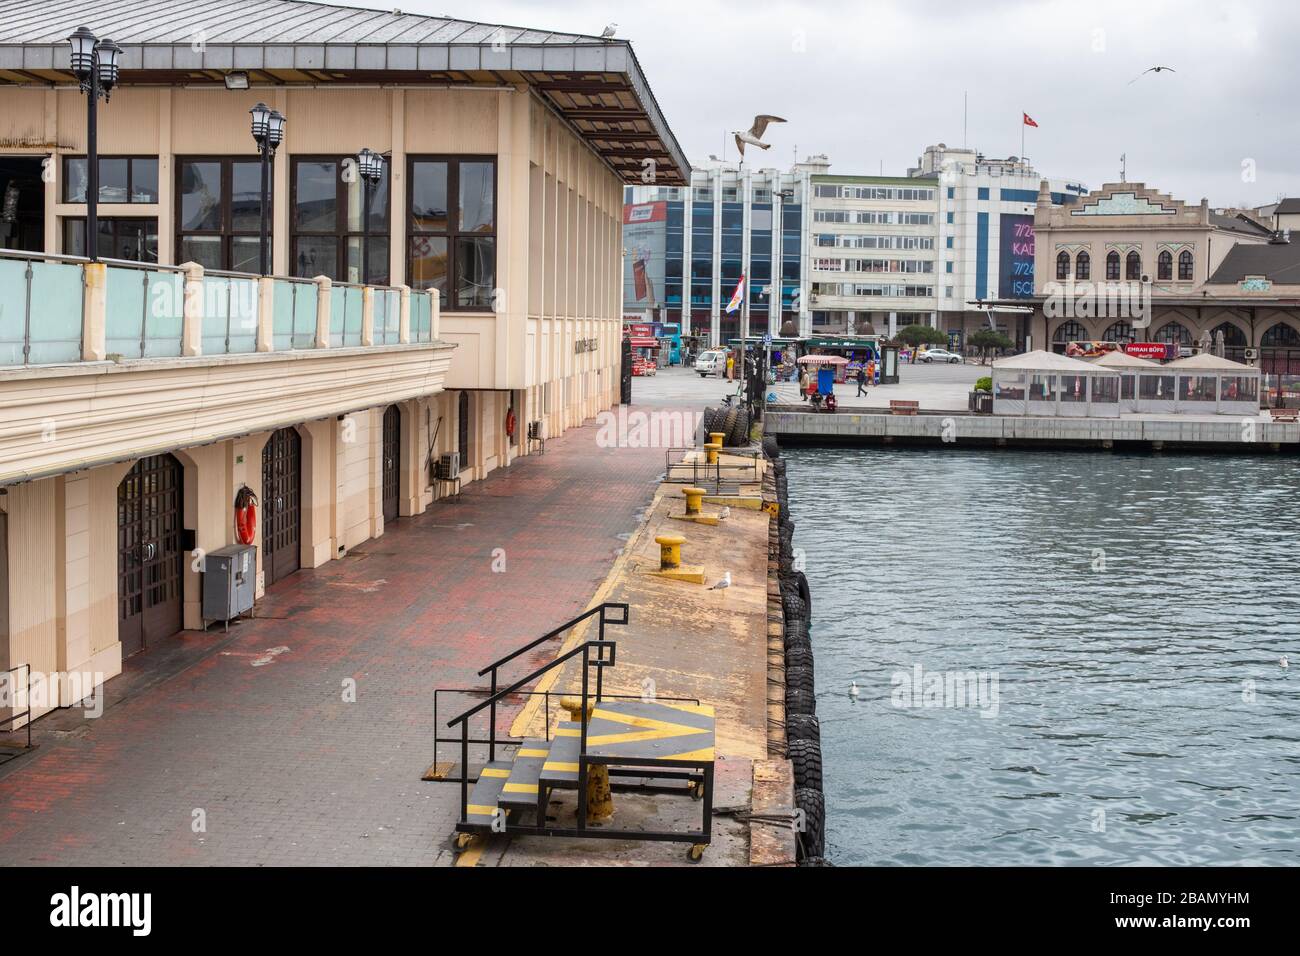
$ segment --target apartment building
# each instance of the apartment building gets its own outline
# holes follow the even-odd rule
[[[0,24],[0,193],[6,197],[0,254],[0,618],[0,673],[25,666],[50,681],[34,711],[71,704],[94,683],[120,673],[124,655],[166,645],[179,630],[203,627],[203,556],[235,541],[234,501],[245,488],[260,500],[254,575],[259,596],[286,576],[343,556],[443,496],[531,452],[528,424],[552,438],[617,402],[621,330],[621,191],[652,165],[662,185],[686,185],[689,169],[628,42],[290,0],[243,0],[162,9],[146,0],[67,1],[23,10]],[[80,88],[67,39],[82,25],[121,48],[111,99],[98,102],[98,228],[87,244],[87,96]],[[288,120],[270,171],[270,275],[258,275],[262,205],[258,146],[250,133],[250,110],[262,101]],[[362,148],[383,156],[379,181],[367,191],[356,173]]]

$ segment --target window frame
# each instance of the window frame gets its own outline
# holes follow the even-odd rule
[[[155,242],[159,237],[159,216],[146,214],[137,216],[123,215],[97,216],[97,223],[101,228],[106,224],[112,223],[112,247],[116,247],[119,239],[118,226],[124,222],[152,222]],[[83,236],[88,247],[88,237],[84,237],[88,216],[60,216],[60,242],[64,255],[75,255],[69,250],[68,233],[68,226],[73,223],[82,224]],[[154,259],[141,261],[150,265],[160,264],[156,254]],[[84,247],[80,255],[85,256],[87,251]],[[116,258],[110,255],[99,258]]]
[[[185,236],[207,238],[216,237],[221,239],[221,266],[215,267],[221,271],[233,271],[233,238],[252,238],[260,240],[260,223],[255,231],[234,230],[233,217],[233,164],[238,163],[261,164],[258,154],[186,154],[173,157],[174,175],[173,194],[174,258],[183,262],[182,252]],[[183,172],[186,163],[218,163],[221,167],[221,200],[220,207],[221,225],[218,231],[183,229],[182,213],[183,193]],[[275,192],[274,187],[274,163],[269,168],[268,191],[268,203],[271,208],[271,217],[268,223],[268,267],[273,271],[275,242],[274,223]]]
[[[1076,279],[1083,280],[1090,280],[1091,270],[1091,258],[1090,253],[1086,250],[1081,250],[1077,255],[1075,259],[1075,271]]]
[[[1157,259],[1157,277],[1158,281],[1173,281],[1174,258],[1172,253],[1169,249],[1164,249],[1159,252]]]
[[[1129,250],[1124,259],[1125,277],[1126,281],[1140,280],[1142,275],[1142,261],[1141,254],[1135,250]]]
[[[289,240],[287,270],[289,275],[300,278],[296,271],[298,239],[303,238],[329,237],[336,240],[336,273],[340,278],[331,278],[333,282],[353,284],[347,277],[349,239],[358,238],[363,245],[370,239],[386,239],[388,244],[388,256],[384,264],[385,281],[371,281],[363,273],[355,285],[392,285],[391,255],[393,238],[392,221],[393,202],[391,161],[385,156],[383,166],[388,185],[386,196],[386,213],[387,225],[373,226],[370,232],[365,231],[365,217],[363,208],[360,229],[352,230],[347,228],[347,184],[342,175],[341,166],[349,160],[356,166],[356,154],[303,153],[289,155],[288,222]],[[300,232],[297,227],[298,168],[303,164],[335,163],[341,167],[335,178],[335,197],[336,207],[334,231],[312,231]]]
[[[1189,250],[1184,249],[1179,253],[1178,262],[1178,281],[1194,281],[1195,271],[1195,261],[1194,254]]]
[[[1070,278],[1071,266],[1071,257],[1067,251],[1063,250],[1058,253],[1056,260],[1056,276],[1057,280],[1064,280]]]
[[[161,163],[159,154],[137,153],[100,153],[97,157],[100,163],[110,160],[127,160],[127,198],[125,202],[111,202],[101,198],[96,205],[132,205],[139,206],[158,205],[161,200]],[[132,200],[134,177],[134,164],[136,160],[153,160],[157,167],[155,174],[155,198],[151,200]],[[60,185],[57,194],[61,205],[86,206],[86,199],[77,200],[68,198],[67,191],[71,181],[69,174],[69,163],[74,160],[86,161],[87,157],[85,153],[68,153],[61,156],[62,162],[59,169]],[[102,194],[103,186],[102,177],[99,187]]]
[[[1107,252],[1105,263],[1105,277],[1106,281],[1117,281],[1121,278],[1122,268],[1121,258],[1117,250],[1111,250]]]
[[[493,268],[499,284],[500,251],[498,225],[500,213],[500,167],[498,154],[479,154],[413,153],[406,156],[406,200],[405,247],[404,252],[407,283],[414,291],[412,245],[416,236],[446,239],[447,255],[446,288],[440,303],[441,311],[469,313],[491,311],[491,307],[458,305],[456,246],[459,238],[489,238],[493,240],[494,257]],[[447,167],[447,228],[445,232],[416,231],[414,227],[415,213],[413,200],[415,188],[414,166],[418,163],[445,163]],[[492,232],[460,232],[460,168],[463,163],[490,163],[492,167]]]

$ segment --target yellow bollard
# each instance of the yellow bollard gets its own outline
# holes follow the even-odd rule
[[[702,497],[707,493],[705,489],[693,487],[687,487],[682,489],[686,500],[686,516],[691,517],[701,514]]]
[[[591,765],[588,769],[587,796],[587,817],[589,822],[604,820],[613,816],[612,792],[609,781],[608,767],[604,765]],[[559,706],[568,713],[571,723],[581,723],[583,710],[581,698],[567,696],[561,698]],[[587,708],[589,721],[593,713],[595,705],[593,700]]]
[[[718,454],[722,447],[720,443],[715,442],[705,443],[705,448],[707,456],[707,463],[715,466],[718,462]]]
[[[710,432],[709,434],[710,442],[714,443],[720,448],[725,445],[725,441],[726,433],[722,432]]]
[[[675,535],[661,535],[654,538],[661,548],[661,560],[660,571],[667,571],[679,569],[681,562],[680,554],[682,545],[686,540],[683,536]]]

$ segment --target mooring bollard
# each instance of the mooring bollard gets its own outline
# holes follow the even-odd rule
[[[588,767],[587,796],[587,816],[589,821],[609,819],[614,813],[609,777],[608,766],[593,764]],[[566,696],[561,698],[559,706],[568,713],[571,722],[578,724],[582,721],[583,709],[581,697]],[[588,721],[592,718],[595,706],[593,702],[588,705],[587,712]]]
[[[685,537],[678,535],[661,535],[654,538],[661,548],[661,558],[660,571],[677,570],[681,564],[681,547],[685,542]]]
[[[705,489],[694,487],[687,487],[682,489],[684,495],[686,499],[686,509],[685,513],[687,517],[693,517],[701,514],[702,497],[707,493]]]
[[[710,432],[709,434],[710,442],[715,444],[720,448],[724,446],[726,434],[725,432]]]
[[[708,442],[704,447],[706,451],[707,459],[707,463],[715,466],[718,462],[718,454],[722,447],[721,443],[715,442]]]

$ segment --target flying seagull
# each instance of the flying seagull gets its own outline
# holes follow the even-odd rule
[[[601,39],[610,39],[614,38],[618,24],[616,23],[609,23],[604,29],[601,35]]]
[[[787,121],[782,118],[764,114],[755,116],[752,128],[746,132],[732,130],[742,161],[744,157],[745,144],[756,146],[764,150],[770,149],[770,145],[760,140],[770,123],[783,123]]]
[[[1166,66],[1154,66],[1144,71],[1137,77],[1130,81],[1129,86],[1148,73],[1159,73],[1164,71],[1173,72],[1177,72],[1173,68]]]
[[[731,576],[730,571],[726,571],[721,579],[709,589],[728,589],[731,585]]]

